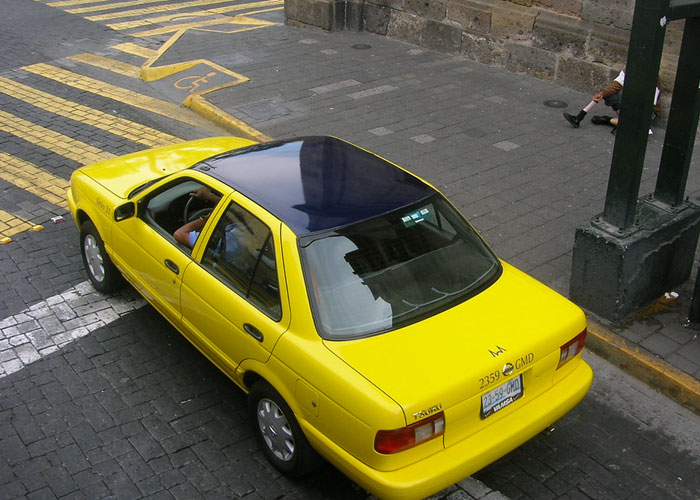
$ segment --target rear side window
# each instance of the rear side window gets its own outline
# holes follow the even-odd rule
[[[212,235],[207,244],[201,264],[220,280],[274,320],[282,318],[274,241],[270,229],[261,221],[249,212],[235,203],[231,203],[217,224]]]

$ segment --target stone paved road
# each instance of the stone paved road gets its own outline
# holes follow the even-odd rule
[[[245,418],[245,397],[155,313],[131,294],[112,301],[85,289],[75,227],[70,219],[37,232],[20,232],[11,244],[0,247],[0,274],[4,284],[0,300],[0,498],[364,498],[368,495],[329,466],[301,482],[288,481],[268,466],[253,439]],[[589,126],[576,131],[565,128],[559,112],[540,105],[553,96],[573,102],[586,96],[556,86],[385,39],[358,34],[328,35],[279,26],[250,32],[225,45],[205,33],[170,55],[176,59],[204,53],[253,79],[216,94],[217,103],[273,137],[326,133],[341,135],[409,167],[444,189],[485,235],[499,254],[565,293],[574,227],[600,210],[612,139],[606,131]],[[598,360],[591,358],[598,374],[593,390],[580,406],[545,433],[483,471],[438,495],[452,500],[464,498],[695,498],[700,488],[700,420]],[[110,71],[80,65],[63,57],[84,51],[114,55],[107,47],[130,39],[101,26],[32,2],[11,0],[13,15],[0,24],[27,16],[59,43],[43,40],[31,54],[23,49],[30,41],[16,28],[3,30],[2,77],[184,139],[213,133],[59,81],[19,67],[43,62],[161,100],[174,93]],[[6,94],[0,94],[0,108],[47,130],[58,131],[109,154],[124,154],[145,146]],[[7,130],[0,132],[0,152],[35,163],[64,181],[80,163]],[[65,210],[2,179],[2,210],[23,211],[43,222]],[[279,20],[279,14],[267,13],[266,19]]]

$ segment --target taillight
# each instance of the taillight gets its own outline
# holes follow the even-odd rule
[[[561,367],[583,350],[585,343],[587,334],[587,330],[585,328],[581,333],[565,344],[560,347],[560,360],[557,369]]]
[[[402,451],[442,435],[444,433],[445,423],[444,412],[441,412],[403,428],[391,430],[379,430],[375,438],[375,450],[380,453],[386,454],[390,454]]]

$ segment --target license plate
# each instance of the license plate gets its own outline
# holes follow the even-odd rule
[[[482,395],[481,417],[486,418],[509,405],[521,397],[523,393],[522,380],[522,375],[510,380],[487,392]]]

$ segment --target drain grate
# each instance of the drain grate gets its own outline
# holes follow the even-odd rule
[[[543,102],[543,104],[548,107],[555,108],[565,108],[569,106],[566,102],[559,100],[548,100]]]

